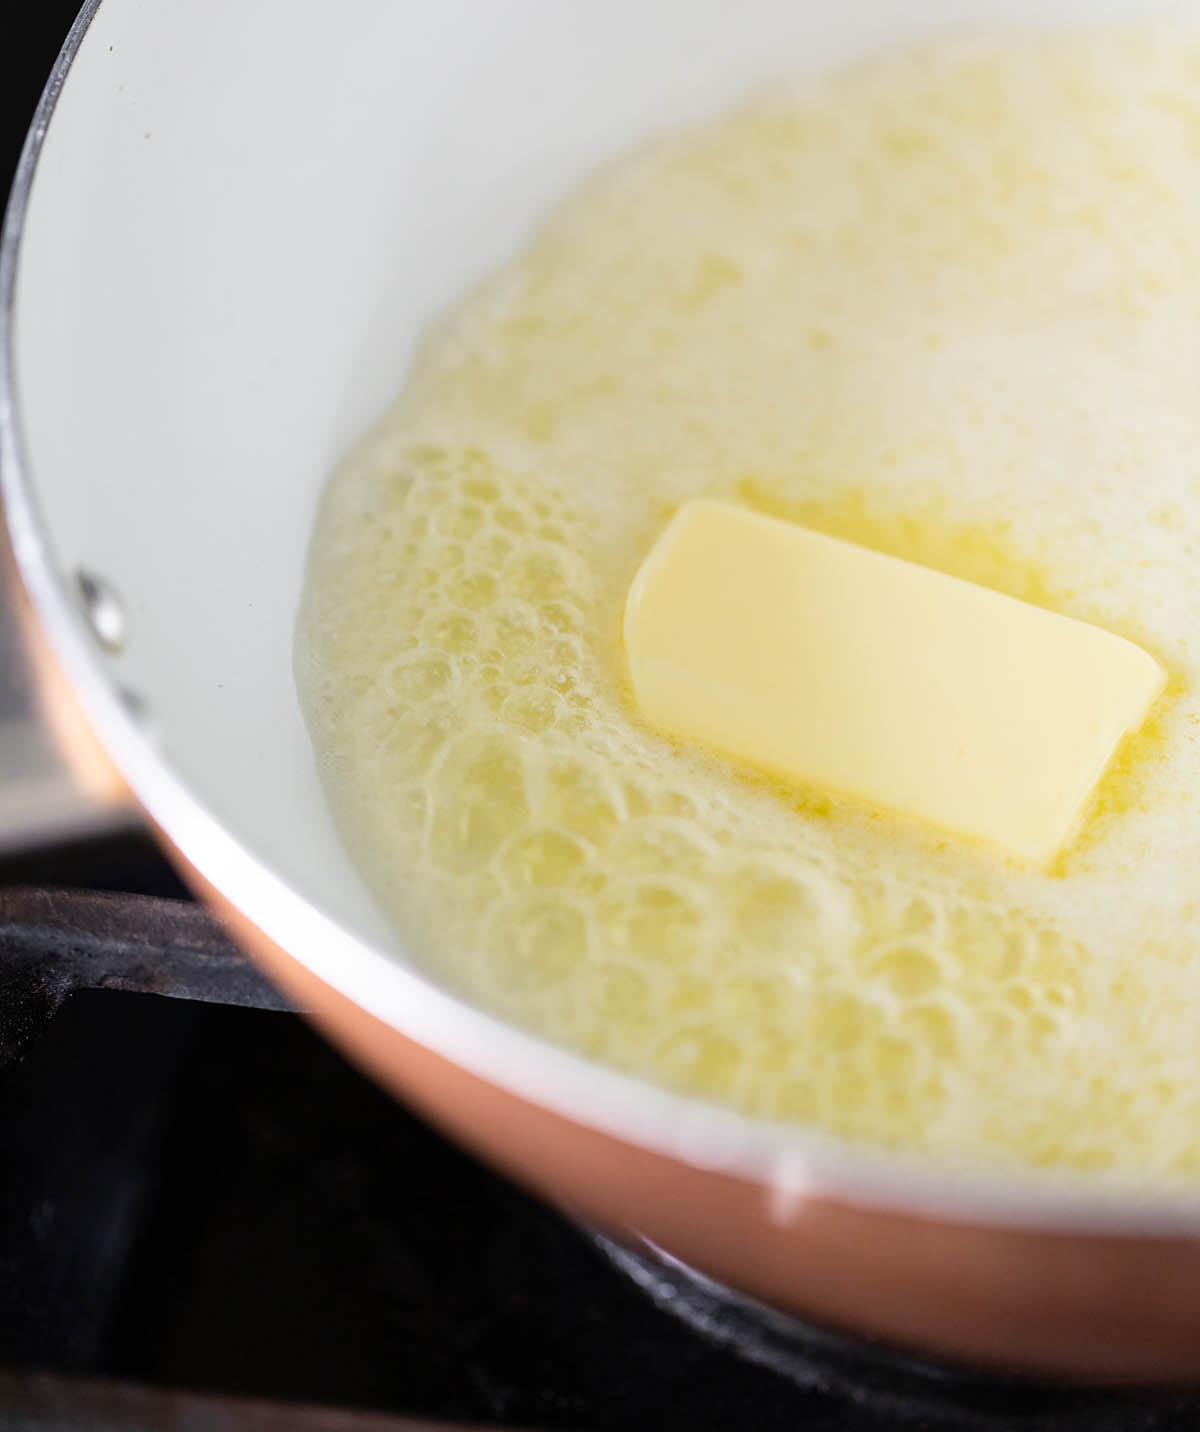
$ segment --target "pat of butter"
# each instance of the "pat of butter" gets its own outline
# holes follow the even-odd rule
[[[1088,796],[1124,735],[1139,728],[1166,680],[1156,659],[1126,639],[968,582],[726,503],[700,499],[685,504],[665,529],[632,583],[625,612],[625,637],[636,702],[652,724],[788,780],[860,799],[868,804],[984,840],[1033,862],[1049,861],[1072,833]]]

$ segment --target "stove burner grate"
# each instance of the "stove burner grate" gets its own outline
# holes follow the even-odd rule
[[[778,1311],[714,1281],[647,1240],[637,1238],[631,1246],[594,1230],[592,1240],[606,1258],[644,1292],[659,1309],[670,1313],[706,1340],[776,1374],[804,1391],[844,1396],[887,1425],[971,1432],[1151,1432],[1194,1425],[1195,1403],[1174,1397],[1107,1388],[1081,1388],[928,1361],[856,1334],[845,1334]]]

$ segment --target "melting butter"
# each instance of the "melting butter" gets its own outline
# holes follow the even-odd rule
[[[1123,738],[1140,728],[1167,678],[1156,659],[1126,639],[952,576],[725,502],[698,500],[683,504],[640,567],[626,603],[624,632],[638,708],[658,727],[796,783],[855,797],[871,806],[980,839],[1019,857],[1045,864],[1056,856],[1078,825],[1084,806]]]

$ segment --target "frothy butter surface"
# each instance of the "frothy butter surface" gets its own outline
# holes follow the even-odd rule
[[[520,260],[473,295],[428,340],[396,409],[336,475],[319,514],[298,633],[298,680],[327,789],[344,837],[375,892],[432,971],[483,1004],[614,1065],[752,1112],[957,1159],[1051,1166],[1164,1183],[1200,1177],[1200,400],[1200,33],[1169,28],[938,40],[779,91],[716,123],[656,142],[594,179],[545,225]],[[1172,672],[1168,694],[1101,784],[1080,838],[1049,873],[1021,867],[931,832],[788,790],[655,735],[635,715],[620,641],[628,583],[677,503],[698,495],[726,498],[991,586],[1132,638]]]

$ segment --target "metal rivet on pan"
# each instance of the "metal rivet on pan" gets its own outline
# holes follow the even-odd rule
[[[118,697],[129,715],[136,721],[146,725],[148,719],[148,712],[145,700],[136,692],[126,687],[119,687],[118,692]]]
[[[127,635],[127,624],[124,608],[115,591],[105,580],[79,568],[76,573],[76,582],[86,616],[93,632],[103,649],[110,654],[119,654],[124,648]]]

